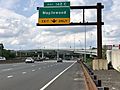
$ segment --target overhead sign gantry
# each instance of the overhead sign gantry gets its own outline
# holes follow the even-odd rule
[[[104,7],[101,3],[97,3],[97,5],[93,6],[70,6],[70,9],[82,9],[83,11],[83,21],[82,21],[78,23],[73,23],[68,21],[70,20],[66,21],[70,23],[68,23],[62,22],[65,20],[63,19],[59,21],[63,21],[59,23],[58,24],[59,20],[58,22],[59,19],[55,18],[59,16],[54,17],[54,15],[53,15],[49,17],[48,17],[48,21],[45,23],[41,23],[45,21],[40,22],[42,21],[40,21],[41,16],[40,15],[42,15],[41,12],[42,12],[40,7],[37,7],[37,10],[39,10],[39,19],[38,20],[37,26],[71,26],[80,25],[78,26],[83,25],[96,25],[97,27],[97,58],[100,59],[102,58],[102,25],[104,25],[104,22],[102,22],[102,10]],[[85,9],[96,9],[97,11],[97,21],[95,22],[91,22],[87,21],[86,23],[85,18],[85,12],[84,14]],[[61,5],[65,5],[61,3],[60,5],[60,2],[56,3],[58,2],[52,3],[52,2],[46,5],[44,2],[45,9],[46,6],[50,8],[52,7],[53,8],[63,7],[67,8],[68,7],[67,5],[66,7]],[[52,21],[49,18],[53,18]],[[58,17],[61,18],[65,18],[63,17]],[[68,12],[65,13],[68,14]],[[47,17],[43,17],[46,18],[47,18]],[[56,11],[58,11],[57,9]],[[66,14],[65,16],[67,16]],[[47,23],[48,22],[50,23]]]

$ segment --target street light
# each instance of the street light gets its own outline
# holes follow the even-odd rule
[[[75,52],[75,41],[76,37],[75,39],[75,34],[73,34],[73,49]]]
[[[91,31],[90,35],[91,41],[89,48],[90,46],[90,57],[92,57],[92,35],[93,35]]]
[[[81,48],[81,41],[79,39],[80,46],[80,50]],[[81,58],[81,54],[80,53],[79,58]]]
[[[92,46],[90,46],[90,57],[92,57]]]
[[[86,63],[86,24],[85,26],[85,47],[84,56],[84,60]]]
[[[81,40],[79,40],[80,46],[80,50],[81,48]]]
[[[59,37],[58,39],[58,45],[57,56],[57,60],[59,60]]]

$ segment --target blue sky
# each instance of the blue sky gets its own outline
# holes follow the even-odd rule
[[[74,41],[75,43],[75,47],[78,48],[84,48],[85,40],[85,28],[84,26],[76,27],[39,27],[35,25],[38,21],[38,12],[36,8],[36,7],[43,6],[44,2],[44,1],[51,2],[56,2],[56,0],[0,0],[0,12],[1,10],[0,17],[0,43],[3,43],[7,49],[33,49],[46,47],[47,48],[58,48],[58,41],[60,42],[59,44],[60,48],[69,48],[69,47],[73,48],[74,46]],[[101,2],[104,6],[103,13],[102,17],[103,17],[104,26],[102,27],[103,31],[102,33],[103,37],[103,45],[106,44],[117,44],[117,46],[120,42],[120,27],[119,23],[120,19],[120,1],[118,0],[57,0],[58,2],[63,1],[70,1],[71,5],[77,6],[80,5],[95,5],[98,3],[96,2]],[[96,47],[97,38],[96,33],[97,33],[96,28],[95,26],[87,26],[87,49],[91,46]],[[74,22],[78,22],[82,21],[82,12],[79,10],[72,10],[71,13],[71,22],[76,21]],[[86,21],[92,21],[96,20],[96,15],[95,10],[87,10],[85,11],[86,15]]]
[[[5,0],[0,0],[0,6],[2,6],[4,8],[14,11],[14,12],[22,15],[28,17],[32,16],[33,14],[37,12],[36,7],[38,6],[42,6],[43,4],[43,0],[6,0],[9,2],[5,2]]]

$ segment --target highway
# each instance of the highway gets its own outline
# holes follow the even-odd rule
[[[80,66],[77,62],[73,61],[67,61],[62,63],[58,63],[55,61],[50,61],[46,62],[43,62],[27,63],[23,63],[5,64],[0,64],[0,90],[85,90],[83,74]]]

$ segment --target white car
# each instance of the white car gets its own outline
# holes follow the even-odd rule
[[[1,57],[0,55],[0,60],[6,60],[6,58],[5,57]]]
[[[27,63],[34,63],[34,59],[33,59],[30,57],[29,57],[24,61]]]

